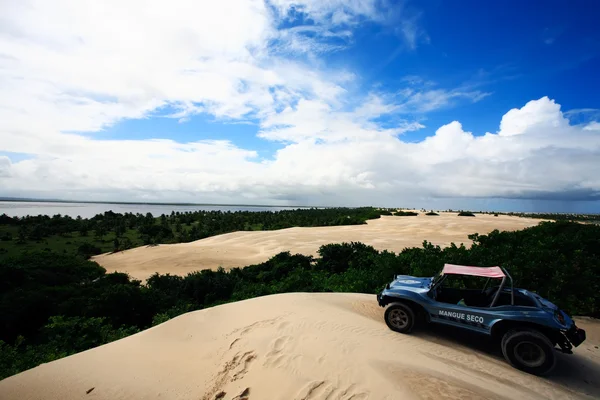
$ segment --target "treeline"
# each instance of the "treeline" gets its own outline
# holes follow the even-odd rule
[[[600,223],[600,214],[590,214],[568,213],[534,213],[512,212],[496,212],[480,211],[477,213],[484,214],[489,214],[513,216],[527,218],[543,219],[557,221],[570,221],[589,222],[593,222]]]
[[[73,255],[40,253],[25,254],[0,262],[0,379],[43,363],[124,337],[183,313],[227,302],[282,292],[351,292],[376,293],[397,274],[431,276],[439,271],[445,263],[488,266],[501,265],[509,269],[517,286],[532,290],[550,299],[570,314],[600,317],[600,226],[564,222],[546,222],[538,226],[515,232],[493,232],[487,235],[471,234],[473,244],[469,247],[452,245],[443,249],[424,241],[423,248],[409,248],[398,254],[378,250],[360,243],[327,244],[319,249],[319,258],[281,253],[264,263],[230,270],[205,270],[191,273],[184,277],[155,274],[144,284],[121,273],[108,274],[97,264]]]
[[[173,212],[169,215],[164,214],[156,218],[151,213],[143,214],[105,212],[88,219],[59,215],[51,216],[42,216],[10,217],[5,214],[0,215],[0,258],[3,253],[11,255],[33,248],[39,248],[38,243],[47,244],[48,250],[66,253],[76,253],[86,257],[108,251],[118,251],[146,244],[189,242],[220,234],[237,231],[282,229],[292,227],[351,225],[364,224],[369,219],[379,218],[381,214],[379,210],[369,207],[347,208],[303,209],[259,212],[247,211],[226,212],[218,211]],[[21,246],[20,250],[10,252],[10,247]],[[27,248],[26,244],[34,244]]]
[[[395,216],[418,216],[418,214],[417,212],[409,211],[398,211],[392,214]]]

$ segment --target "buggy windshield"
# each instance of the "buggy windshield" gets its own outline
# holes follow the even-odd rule
[[[433,280],[431,288],[433,296],[439,301],[447,302],[438,297],[437,288],[441,288],[442,283],[448,275],[460,275],[481,277],[488,278],[484,287],[480,292],[481,294],[486,293],[486,288],[491,279],[501,279],[501,282],[499,286],[494,288],[490,287],[487,291],[490,292],[487,294],[494,297],[488,307],[493,307],[497,302],[499,296],[503,289],[507,276],[509,279],[511,284],[510,295],[510,304],[514,306],[514,290],[512,277],[508,273],[506,270],[497,266],[491,267],[486,267],[466,266],[450,264],[445,264],[443,269]],[[446,289],[445,292],[449,292],[451,291]],[[449,301],[452,303],[455,301]]]

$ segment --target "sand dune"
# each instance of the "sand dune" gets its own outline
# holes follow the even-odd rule
[[[326,227],[292,228],[274,231],[242,231],[212,237],[194,242],[150,247],[145,246],[113,254],[100,255],[92,258],[110,272],[115,271],[126,272],[138,279],[144,280],[155,272],[183,275],[201,269],[215,269],[220,266],[228,269],[263,262],[280,252],[287,251],[295,253],[316,255],[318,249],[322,244],[358,241],[371,245],[378,249],[399,252],[408,247],[421,246],[425,239],[437,245],[446,246],[453,242],[458,243],[471,243],[467,236],[472,233],[486,234],[495,229],[504,230],[516,230],[536,225],[542,220],[506,216],[480,215],[473,217],[459,217],[454,213],[441,213],[441,216],[426,216],[422,214],[416,217],[384,217],[380,219],[368,221],[368,225]]]
[[[383,321],[383,309],[379,308],[373,295],[324,293],[320,294],[293,293],[262,297],[186,314],[158,326],[119,341],[34,368],[0,382],[0,398],[4,400],[139,399],[247,400],[370,399],[376,400],[411,399],[560,399],[595,397],[600,396],[600,353],[598,349],[600,324],[590,320],[578,321],[589,333],[589,340],[577,348],[574,355],[559,355],[559,365],[554,376],[540,379],[512,368],[496,353],[481,345],[474,349],[472,339],[458,339],[446,331],[427,329],[404,335],[390,331]]]

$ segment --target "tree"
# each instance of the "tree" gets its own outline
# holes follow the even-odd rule
[[[79,229],[80,236],[85,237],[87,237],[89,229],[88,223],[86,222],[82,222]]]
[[[119,238],[123,236],[123,235],[126,231],[126,227],[124,222],[122,221],[118,221],[115,225],[114,230],[116,237]]]
[[[102,249],[90,243],[87,242],[80,245],[77,250],[77,254],[78,254],[84,257],[82,258],[88,259],[92,256],[94,255],[101,254],[102,253]]]
[[[27,228],[23,225],[19,227],[18,232],[18,243],[22,243],[21,244],[26,242],[28,234],[27,232]]]
[[[130,238],[126,237],[125,237],[121,239],[120,244],[120,249],[122,250],[126,250],[131,248],[134,247],[132,242]]]
[[[392,215],[399,216],[417,216],[418,214],[418,213],[410,211],[399,211],[395,213]]]
[[[104,224],[100,222],[100,223],[97,224],[95,228],[95,235],[98,239],[102,240],[103,237],[106,233],[106,228]]]

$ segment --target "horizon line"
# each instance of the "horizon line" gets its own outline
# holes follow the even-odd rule
[[[152,202],[130,201],[106,201],[84,200],[45,199],[43,198],[28,198],[6,197],[0,197],[0,202],[21,202],[25,203],[29,202],[64,203],[100,204],[150,205],[162,205],[185,206],[234,206],[257,207],[267,207],[274,208],[278,207],[289,208],[358,208],[360,207],[340,206],[290,205],[271,205],[265,204],[213,203],[188,203],[166,202]],[[368,206],[360,206],[363,207],[370,207]]]

